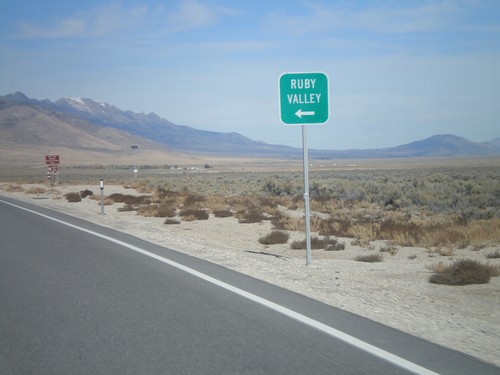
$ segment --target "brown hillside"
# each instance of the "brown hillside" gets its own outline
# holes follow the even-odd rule
[[[116,129],[97,126],[82,120],[57,116],[50,112],[24,105],[14,105],[0,110],[0,158],[2,164],[19,163],[37,164],[43,161],[44,154],[60,153],[63,162],[67,164],[126,164],[133,163],[137,160],[142,164],[165,164],[193,159],[192,157],[175,152],[170,152],[158,144]],[[135,154],[131,148],[131,145],[139,145]]]

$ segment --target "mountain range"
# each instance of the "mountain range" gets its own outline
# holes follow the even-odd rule
[[[45,149],[64,148],[84,155],[89,153],[107,155],[123,156],[125,149],[127,155],[131,156],[130,145],[137,145],[139,149],[183,158],[198,155],[243,157],[302,158],[302,149],[256,141],[235,132],[227,133],[200,130],[187,126],[177,125],[153,113],[147,114],[122,110],[112,105],[82,98],[63,98],[55,101],[31,99],[19,92],[0,97],[0,120],[2,159],[7,152]],[[484,143],[478,143],[453,135],[436,135],[426,139],[391,148],[364,150],[309,150],[309,157],[322,159],[345,158],[382,158],[500,156],[500,137]]]

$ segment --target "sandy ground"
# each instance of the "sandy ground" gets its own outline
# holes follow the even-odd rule
[[[272,230],[269,220],[259,224],[239,224],[235,218],[217,218],[210,216],[209,220],[186,222],[176,225],[164,225],[164,218],[145,218],[133,212],[118,212],[119,204],[105,206],[105,215],[100,215],[99,201],[86,198],[77,203],[69,203],[62,196],[67,192],[76,192],[86,189],[99,193],[95,186],[57,186],[52,192],[48,191],[40,194],[26,194],[32,187],[46,187],[42,185],[23,185],[25,192],[8,192],[4,190],[7,184],[0,184],[0,194],[56,210],[91,221],[97,224],[125,232],[153,243],[195,256],[310,297],[428,340],[463,352],[500,366],[500,277],[492,278],[488,284],[461,286],[443,286],[429,283],[430,265],[464,258],[478,260],[484,263],[500,265],[500,259],[487,259],[485,255],[500,249],[500,239],[496,246],[474,251],[470,248],[456,250],[452,256],[441,256],[430,253],[428,249],[400,247],[394,256],[383,252],[383,261],[378,263],[364,263],[353,260],[356,255],[378,252],[384,242],[372,243],[376,248],[370,250],[351,245],[352,239],[338,239],[345,242],[347,248],[342,251],[312,250],[312,265],[305,266],[305,251],[291,250],[289,245],[292,241],[305,239],[303,233],[291,232],[289,244],[264,246],[257,241]],[[114,193],[137,194],[134,190],[109,185],[104,189],[107,195]]]

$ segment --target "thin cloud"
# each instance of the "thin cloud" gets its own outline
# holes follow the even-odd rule
[[[263,20],[263,30],[295,36],[304,36],[312,34],[318,34],[341,30],[358,30],[379,33],[397,33],[447,31],[462,29],[461,21],[466,17],[471,6],[467,3],[442,1],[438,2],[419,3],[415,5],[404,6],[374,6],[362,8],[358,7],[356,2],[350,2],[339,5],[327,6],[319,4],[307,4],[302,15],[289,15],[285,9],[270,14]]]
[[[124,8],[118,3],[111,3],[100,6],[96,8],[78,12],[65,18],[53,19],[44,25],[25,22],[20,23],[18,30],[18,36],[21,38],[55,39],[73,37],[98,37],[113,33],[122,30],[129,29],[139,24],[143,24],[146,20],[148,9],[146,6],[138,6],[131,8]]]
[[[207,6],[195,1],[183,1],[177,10],[168,13],[166,19],[169,26],[168,32],[179,32],[192,29],[214,25],[218,18],[216,11]]]
[[[18,26],[18,37],[29,39],[53,39],[75,37],[85,38],[90,37],[100,37],[126,31],[132,31],[137,35],[167,35],[205,27],[209,27],[217,23],[221,16],[238,14],[237,10],[225,7],[210,6],[196,0],[181,0],[174,9],[161,6],[138,5],[134,7],[125,7],[119,2],[113,2],[94,8],[77,12],[64,18],[53,19],[43,24],[37,23],[21,22]]]

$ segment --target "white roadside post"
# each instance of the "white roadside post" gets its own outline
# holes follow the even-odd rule
[[[104,215],[104,196],[103,192],[104,188],[104,182],[103,178],[100,178],[99,184],[100,190],[100,195],[101,215]]]
[[[136,145],[132,145],[131,147],[134,152],[134,157],[135,161],[134,166],[134,178],[137,178],[138,169],[137,158],[137,152],[138,146]]]
[[[304,198],[305,220],[306,244],[306,265],[311,265],[311,246],[310,223],[309,193],[308,162],[308,156],[306,136],[306,124],[321,124],[327,122],[329,115],[329,91],[328,78],[326,74],[317,72],[311,73],[283,73],[279,79],[279,93],[280,119],[283,124],[288,125],[302,125],[303,155],[304,183]]]

